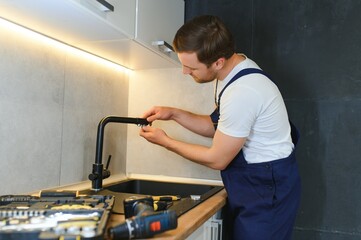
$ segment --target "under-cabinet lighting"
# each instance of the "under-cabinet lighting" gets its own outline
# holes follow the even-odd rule
[[[26,27],[22,26],[10,21],[0,17],[0,24],[1,28],[4,28],[17,33],[18,34],[27,39],[31,39],[59,49],[60,51],[64,51],[69,53],[73,55],[81,57],[112,68],[119,71],[130,73],[132,70],[125,67],[112,61],[91,53],[70,45],[40,33],[32,30]]]

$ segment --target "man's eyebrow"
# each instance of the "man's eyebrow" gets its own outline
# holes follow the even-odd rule
[[[198,69],[196,68],[185,65],[182,66],[190,69],[194,70]]]

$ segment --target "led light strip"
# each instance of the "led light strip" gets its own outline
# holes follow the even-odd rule
[[[21,35],[26,38],[30,38],[38,42],[43,42],[43,43],[56,48],[62,51],[65,51],[71,54],[82,57],[88,60],[91,60],[104,65],[110,67],[119,71],[130,73],[132,70],[112,61],[102,57],[86,51],[70,45],[66,43],[50,37],[43,34],[35,31],[23,26],[17,24],[1,17],[0,18],[0,27],[7,29]]]

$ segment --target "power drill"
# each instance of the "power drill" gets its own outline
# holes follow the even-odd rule
[[[154,235],[168,230],[177,228],[177,216],[175,210],[167,210],[156,212],[154,211],[153,202],[153,198],[150,196],[141,197],[137,196],[133,196],[128,198],[123,201],[124,207],[125,217],[126,219],[124,223],[108,229],[108,234],[111,239],[122,239],[145,238],[150,237]]]

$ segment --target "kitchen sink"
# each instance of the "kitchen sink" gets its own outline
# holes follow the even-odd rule
[[[133,180],[128,180],[103,186],[103,189],[97,192],[98,195],[112,195],[115,197],[115,201],[113,209],[113,212],[117,213],[124,214],[123,204],[123,200],[132,196],[142,196],[149,195],[154,196],[171,195],[180,196],[181,198],[172,202],[172,204],[168,209],[174,210],[177,214],[179,216],[190,210],[224,188],[219,186],[196,184],[169,182],[165,182],[149,180],[145,180],[131,179]],[[81,192],[81,193],[94,194],[91,190]]]

